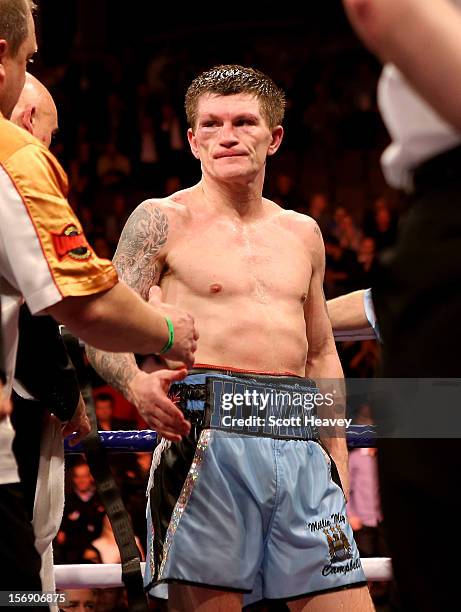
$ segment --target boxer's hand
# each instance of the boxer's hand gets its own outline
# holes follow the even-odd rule
[[[87,415],[84,401],[81,395],[76,409],[70,421],[69,420],[63,428],[62,433],[64,438],[73,434],[75,434],[69,441],[69,446],[74,446],[80,442],[83,438],[87,436],[91,429],[90,423]]]
[[[150,373],[139,371],[130,382],[128,386],[129,391],[128,398],[137,408],[140,414],[150,427],[163,437],[175,442],[179,442],[183,436],[188,434],[191,426],[177,406],[168,398],[167,393],[172,383],[184,379],[187,375],[187,371],[184,367],[178,370],[160,370]]]
[[[160,287],[154,285],[149,292],[149,303],[165,315],[169,317],[174,327],[174,343],[171,349],[165,355],[170,360],[174,360],[184,364],[188,368],[192,367],[195,359],[194,354],[197,348],[197,342],[199,335],[194,326],[194,320],[190,315],[175,306],[162,302],[162,293]]]

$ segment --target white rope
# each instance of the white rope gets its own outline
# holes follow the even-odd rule
[[[162,438],[160,442],[157,445],[153,453],[150,471],[149,479],[146,490],[146,496],[149,497],[150,491],[153,487],[154,483],[155,471],[159,465],[161,460],[162,454],[165,450],[169,449],[171,445],[171,441],[166,439],[167,438]]]
[[[55,565],[55,573],[56,587],[61,589],[82,588],[107,588],[123,586],[121,575],[121,568],[120,564],[75,564],[73,565]],[[364,571],[368,581],[389,581],[392,579],[391,558],[363,558],[361,560]],[[142,572],[144,573],[145,563],[141,563]]]
[[[55,575],[56,587],[60,589],[87,588],[107,588],[123,586],[121,568],[121,564],[91,564],[54,565]],[[144,575],[145,563],[141,562],[141,570]]]

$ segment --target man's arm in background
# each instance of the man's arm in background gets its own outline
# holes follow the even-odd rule
[[[395,64],[418,92],[442,117],[457,129],[461,131],[461,85],[458,76],[461,72],[461,11],[447,0],[342,0],[351,23],[366,46],[383,61]]]
[[[352,292],[327,301],[327,305],[328,313],[336,340],[372,339],[375,338],[379,341],[381,341],[380,333],[373,304],[371,288]]]
[[[87,296],[65,298],[61,301],[47,308],[45,312],[67,327],[77,336],[85,342],[98,346],[101,350],[124,351],[132,349],[141,354],[158,353],[168,340],[168,327],[163,313],[166,309],[155,308],[142,300],[123,282],[119,282],[109,290]],[[194,337],[192,317],[177,310],[175,332],[178,331],[182,342],[177,351],[185,358],[190,366],[193,362],[193,354],[196,344]],[[174,317],[170,309],[167,316]]]
[[[370,325],[365,312],[364,301],[365,290],[358,290],[327,301],[328,313],[333,331],[347,331],[365,328]]]

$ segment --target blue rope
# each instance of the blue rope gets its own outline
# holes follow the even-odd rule
[[[111,453],[133,452],[152,452],[157,444],[157,435],[155,431],[148,430],[134,431],[100,431],[99,434],[101,438],[103,446]],[[349,448],[372,447],[376,445],[376,431],[373,426],[365,425],[351,425],[347,431],[347,441]],[[69,454],[83,453],[81,443],[74,447],[70,447],[66,438],[65,443],[65,452]]]

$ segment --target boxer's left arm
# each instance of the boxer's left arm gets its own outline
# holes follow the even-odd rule
[[[323,289],[323,284],[325,269],[325,253],[323,241],[320,230],[315,222],[310,229],[309,241],[312,267],[312,273],[307,300],[304,309],[308,350],[305,372],[307,377],[314,380],[323,396],[329,393],[334,400],[331,406],[326,405],[317,409],[319,417],[334,419],[345,419],[345,394],[344,377],[340,361],[337,353]],[[332,456],[337,466],[346,498],[348,494],[348,454],[344,426],[336,425],[331,427],[319,430],[322,440]]]

